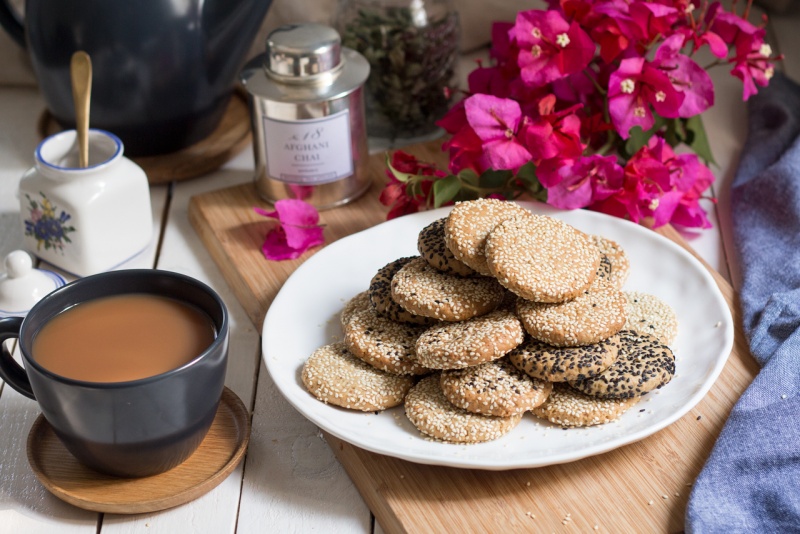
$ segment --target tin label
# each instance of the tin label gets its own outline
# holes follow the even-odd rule
[[[267,162],[267,172],[272,178],[288,183],[308,185],[329,183],[353,175],[353,163],[350,130],[349,110],[345,110],[319,119],[283,121],[263,116]]]

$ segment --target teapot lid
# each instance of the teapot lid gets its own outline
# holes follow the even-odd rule
[[[6,273],[0,276],[0,317],[25,316],[35,303],[52,291],[66,284],[64,278],[54,272],[46,270],[33,268],[33,263],[29,254],[22,250],[14,250],[6,256],[4,262]]]

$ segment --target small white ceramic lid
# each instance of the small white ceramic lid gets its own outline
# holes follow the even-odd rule
[[[5,274],[0,275],[0,317],[25,316],[35,303],[52,291],[66,283],[61,276],[51,271],[33,268],[31,256],[23,250],[15,250],[8,254],[4,259]]]

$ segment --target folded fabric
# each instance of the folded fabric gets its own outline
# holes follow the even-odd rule
[[[687,509],[686,528],[688,533],[741,532],[800,532],[800,85],[777,73],[769,86],[750,99],[748,106],[748,135],[732,187],[731,206],[735,242],[738,250],[742,281],[739,291],[744,329],[753,355],[761,367],[759,374],[735,405],[707,462],[694,484]]]

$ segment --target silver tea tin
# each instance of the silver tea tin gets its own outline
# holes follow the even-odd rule
[[[339,34],[332,27],[316,24],[296,24],[277,28],[267,36],[266,52],[247,63],[241,73],[241,81],[249,93],[255,162],[255,182],[259,195],[268,202],[289,198],[300,198],[322,210],[349,202],[364,193],[371,183],[367,170],[368,155],[363,86],[369,74],[369,63],[360,53],[342,46]]]

